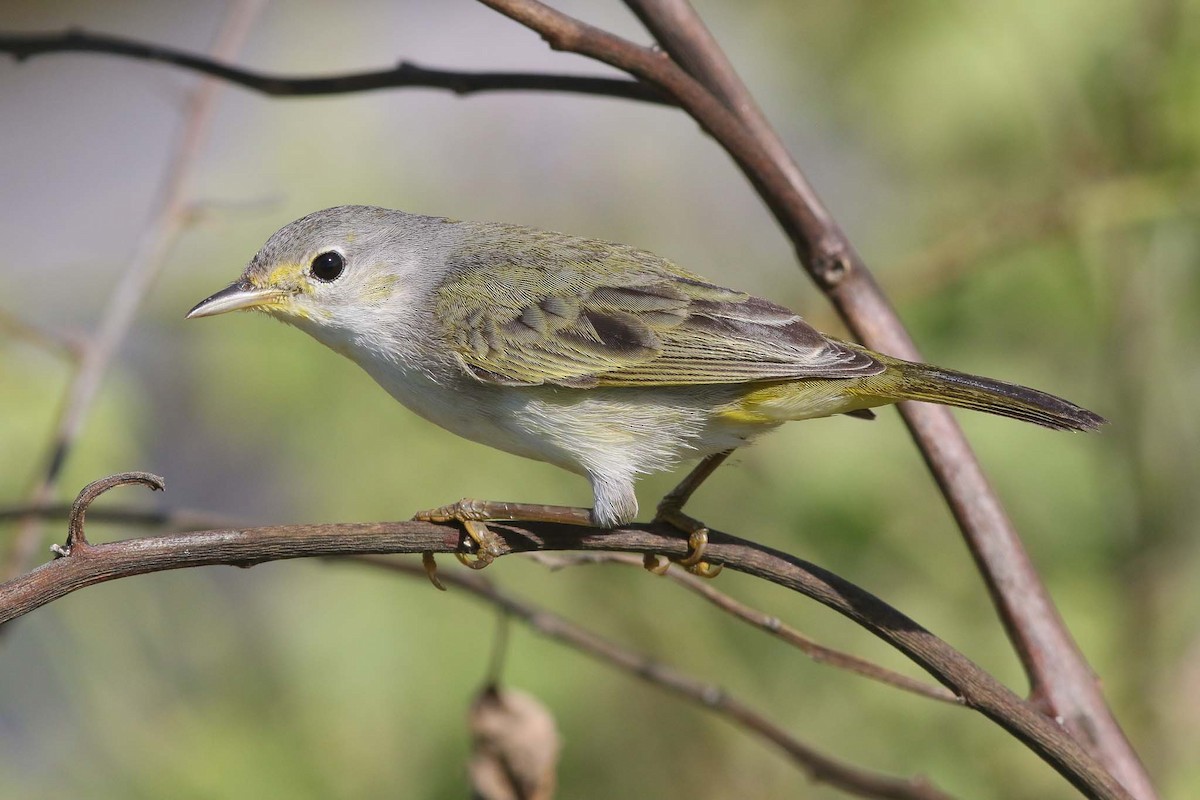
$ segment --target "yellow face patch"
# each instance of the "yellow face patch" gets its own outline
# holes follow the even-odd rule
[[[265,276],[255,271],[245,278],[255,289],[279,289],[284,293],[277,298],[267,299],[255,305],[252,309],[282,318],[291,317],[311,319],[312,315],[309,311],[296,303],[293,298],[298,294],[310,295],[314,292],[311,283],[307,278],[307,266],[299,263],[289,262],[276,265]]]
[[[264,278],[254,275],[250,276],[250,282],[258,288],[273,288],[310,294],[312,290],[309,282],[306,278],[307,266],[293,262],[288,262],[276,265]]]
[[[251,310],[262,312],[278,318],[296,317],[306,319],[311,319],[311,315],[308,310],[296,304],[292,297],[288,295],[256,304]]]

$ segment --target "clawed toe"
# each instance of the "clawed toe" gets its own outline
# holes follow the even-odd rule
[[[652,553],[645,553],[643,557],[643,565],[646,570],[652,573],[660,576],[666,574],[671,564],[669,559],[658,554]]]
[[[422,565],[430,581],[434,587],[441,591],[446,591],[446,588],[438,576],[437,572],[438,568],[433,551],[424,551],[422,554]]]
[[[502,554],[498,537],[481,521],[470,519],[460,520],[466,532],[476,545],[476,551],[474,555],[470,555],[460,550],[455,553],[456,557],[463,565],[476,570],[485,568],[493,562],[495,558]]]
[[[465,566],[471,569],[478,570],[483,569],[490,565],[495,559],[489,554],[481,552],[474,555],[470,555],[461,551],[456,551],[454,554],[458,561]]]
[[[716,577],[722,570],[723,566],[719,564],[713,564],[703,559],[708,546],[709,532],[706,527],[701,527],[689,533],[689,554],[677,562],[686,568],[688,572],[703,578],[711,579]]]
[[[701,564],[708,544],[708,531],[706,527],[701,526],[689,531],[689,554],[678,561],[680,565],[690,569]],[[695,520],[688,518],[690,522],[698,524]]]
[[[705,561],[701,561],[694,565],[687,567],[687,571],[701,578],[710,579],[716,578],[723,570],[723,564],[715,564]]]
[[[715,578],[723,568],[720,564],[712,564],[704,560],[708,545],[709,530],[697,520],[668,505],[660,505],[655,521],[669,525],[688,534],[689,551],[687,555],[676,561],[690,573],[705,578]],[[658,554],[647,554],[644,559],[645,569],[660,575],[664,574],[672,561]]]

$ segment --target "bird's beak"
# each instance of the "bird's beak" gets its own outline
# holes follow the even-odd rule
[[[191,309],[185,317],[189,319],[216,315],[236,310],[250,309],[273,304],[285,297],[288,293],[278,289],[258,289],[243,280],[239,280],[203,300]]]

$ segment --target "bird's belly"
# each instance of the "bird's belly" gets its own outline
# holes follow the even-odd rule
[[[576,389],[543,386],[513,387],[486,385],[467,378],[438,381],[424,375],[402,375],[393,369],[378,373],[368,370],[391,395],[418,415],[460,436],[520,456],[547,462],[577,473],[649,473],[670,469],[679,461],[743,445],[750,435],[773,426],[733,425],[712,412],[727,398],[707,396],[709,392],[684,389],[632,389],[622,388]]]
[[[426,420],[462,437],[503,451],[538,460],[547,460],[535,439],[522,435],[509,423],[511,401],[495,388],[483,385],[467,386],[455,381],[439,381],[422,374],[403,374],[393,369],[381,373],[368,370],[381,386],[406,407]]]

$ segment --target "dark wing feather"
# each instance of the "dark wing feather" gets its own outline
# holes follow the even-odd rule
[[[886,368],[867,353],[820,334],[791,311],[768,301],[707,283],[652,254],[623,246],[512,226],[478,225],[448,260],[451,275],[436,292],[437,320],[466,370],[484,382],[514,385],[552,384],[569,387],[702,385],[814,378],[850,378],[878,374]]]

